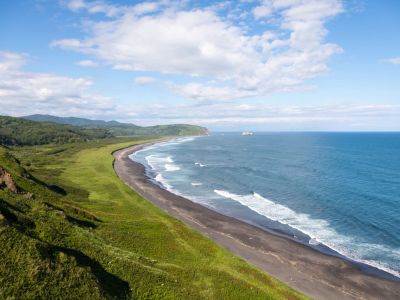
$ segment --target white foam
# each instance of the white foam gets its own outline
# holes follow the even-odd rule
[[[166,171],[168,172],[172,172],[180,170],[180,167],[174,164],[165,164],[164,166]]]
[[[157,149],[157,148],[171,145],[175,145],[187,142],[189,142],[201,137],[202,136],[196,136],[192,137],[188,137],[178,138],[172,139],[168,141],[160,142],[147,146],[135,152],[130,156],[137,156],[137,155],[142,152],[146,152],[152,150]]]
[[[204,167],[207,165],[203,164],[199,163],[200,162],[195,162],[194,164],[200,167]]]
[[[155,180],[168,190],[172,191],[173,190],[172,187],[168,182],[162,175],[163,174],[158,173],[155,178]]]
[[[149,155],[145,157],[146,160],[148,165],[154,170],[158,168],[166,163],[172,163],[174,162],[171,156],[165,157],[164,157],[157,155]]]
[[[189,137],[185,138],[181,138],[177,140],[178,143],[182,143],[189,142],[195,140],[196,137]]]
[[[152,145],[153,149],[158,147],[162,147],[167,146],[180,144],[192,141],[199,137],[184,137],[182,138],[177,138],[164,142],[157,143]]]
[[[214,190],[214,192],[220,196],[234,200],[247,207],[259,214],[268,218],[296,229],[304,233],[310,237],[309,244],[314,245],[321,243],[325,245],[339,253],[352,259],[375,267],[381,269],[400,278],[400,272],[391,269],[389,265],[372,259],[366,259],[377,253],[381,253],[388,257],[390,257],[395,261],[400,259],[400,249],[389,248],[383,245],[357,242],[352,238],[339,233],[334,229],[330,225],[326,220],[321,219],[311,218],[309,214],[299,213],[283,205],[274,202],[256,193],[245,195],[239,195],[221,190]]]
[[[200,182],[191,182],[191,185],[194,186],[199,186],[204,185]]]
[[[149,145],[149,146],[143,148],[131,154],[130,156],[135,156],[142,152],[144,152],[157,148],[153,145]]]

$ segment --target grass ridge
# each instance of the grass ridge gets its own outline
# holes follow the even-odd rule
[[[0,254],[3,258],[0,262],[0,299],[61,299],[67,290],[69,299],[307,299],[304,296],[250,265],[180,221],[170,216],[136,193],[120,180],[113,169],[113,151],[143,142],[145,140],[117,139],[112,141],[96,141],[65,146],[49,145],[37,147],[11,148],[15,161],[9,151],[0,147],[0,164],[12,173],[16,183],[35,196],[29,199],[22,194],[16,194],[6,190],[0,190],[0,212],[7,211],[14,217],[0,219]],[[57,187],[66,193],[60,193],[49,187]]]

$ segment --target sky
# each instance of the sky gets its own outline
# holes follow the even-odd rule
[[[148,1],[108,0],[21,0],[0,2],[0,115],[20,116],[39,113],[61,116],[70,116],[127,122],[143,125],[186,123],[201,125],[216,131],[400,131],[400,0],[273,0],[199,1],[173,0]]]

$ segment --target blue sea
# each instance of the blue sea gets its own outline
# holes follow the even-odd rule
[[[239,133],[215,133],[208,136],[179,139],[151,146],[131,156],[135,160],[145,165],[149,178],[164,188],[222,213],[285,236],[323,252],[340,256],[375,267],[400,277],[400,133],[256,133],[252,136],[243,136]]]

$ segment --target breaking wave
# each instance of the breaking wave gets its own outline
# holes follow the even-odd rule
[[[310,237],[309,244],[314,245],[322,244],[343,255],[356,261],[364,263],[383,270],[400,278],[400,273],[391,269],[389,265],[368,258],[379,252],[395,259],[400,258],[400,249],[392,249],[380,244],[362,243],[358,243],[352,238],[339,233],[330,226],[328,221],[321,219],[311,218],[308,214],[298,213],[291,209],[283,205],[274,202],[256,193],[245,195],[238,195],[222,190],[214,190],[215,193],[222,197],[234,200],[247,207],[257,213],[270,219],[289,226],[304,233]]]

